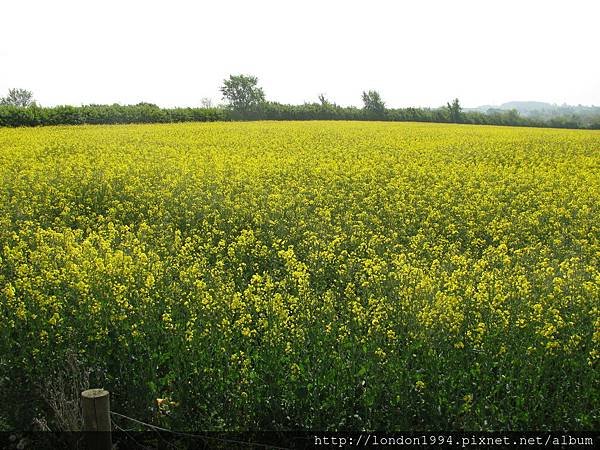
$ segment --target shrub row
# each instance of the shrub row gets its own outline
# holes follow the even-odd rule
[[[32,106],[27,108],[11,106],[0,106],[0,126],[8,126],[12,127],[21,126],[59,125],[100,124],[153,123],[164,123],[198,121],[202,122],[211,121],[225,121],[230,120],[228,112],[222,109],[212,108],[185,108],[163,109],[153,105],[141,104],[143,105],[89,105],[77,107],[73,106],[40,107]]]
[[[291,105],[268,102],[253,110],[241,112],[223,108],[180,108],[164,109],[152,104],[122,105],[98,105],[45,107],[33,106],[27,108],[11,106],[0,106],[0,126],[8,127],[54,125],[105,124],[196,122],[243,120],[366,120],[436,122],[447,123],[452,122],[448,109],[411,108],[389,109],[379,114],[354,107],[344,107],[332,104],[307,103],[302,105]],[[520,116],[516,111],[487,113],[465,112],[460,114],[460,122],[470,124],[522,126],[565,128],[579,128],[600,129],[600,118],[590,121],[577,116],[556,117],[549,120],[535,119]]]

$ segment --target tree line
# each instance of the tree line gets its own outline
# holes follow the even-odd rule
[[[318,95],[318,101],[299,105],[284,104],[267,100],[263,88],[259,86],[257,76],[240,74],[228,76],[220,88],[225,104],[213,107],[208,100],[203,100],[203,107],[189,108],[161,108],[154,104],[144,102],[133,105],[98,105],[42,107],[34,100],[33,93],[24,89],[10,89],[6,97],[0,98],[0,126],[18,127],[22,126],[100,124],[157,123],[257,120],[359,120],[404,121],[545,127],[600,129],[600,117],[586,118],[576,115],[553,117],[547,120],[521,116],[517,110],[484,112],[464,111],[458,98],[439,108],[388,108],[377,90],[362,91],[362,107],[340,106],[326,98],[324,94]]]

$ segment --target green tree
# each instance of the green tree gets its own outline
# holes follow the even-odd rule
[[[447,107],[449,115],[451,121],[455,123],[459,123],[462,122],[462,108],[459,102],[459,98],[455,98],[452,103],[447,103]]]
[[[377,91],[373,90],[369,90],[368,92],[363,91],[362,95],[362,99],[365,111],[372,114],[376,116],[382,116],[385,112],[385,104],[382,100],[380,95]]]
[[[265,102],[265,95],[263,89],[258,86],[258,81],[257,77],[249,75],[231,75],[223,81],[223,85],[220,89],[223,95],[223,99],[227,100],[230,107],[236,111],[243,112],[251,111]]]
[[[7,97],[0,98],[0,105],[7,105],[21,107],[26,107],[34,105],[35,103],[32,92],[25,89],[13,88],[14,89],[9,89]]]

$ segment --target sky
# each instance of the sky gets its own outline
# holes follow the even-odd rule
[[[320,93],[338,104],[360,106],[362,90],[377,89],[388,107],[437,107],[458,96],[463,106],[495,105],[514,100],[591,105],[600,105],[600,0],[439,0],[399,1],[305,0],[299,1],[235,0],[190,1],[116,0],[0,0],[0,97],[13,87],[30,89],[41,105],[150,102],[163,106],[198,106],[206,96],[215,104],[222,101],[219,88],[228,74],[251,74],[257,76],[268,100],[297,104],[316,101]]]

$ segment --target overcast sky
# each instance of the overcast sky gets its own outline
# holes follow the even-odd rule
[[[0,0],[0,97],[12,86],[30,89],[42,105],[68,104],[153,102],[163,106],[195,106],[205,96],[221,102],[219,88],[223,79],[233,73],[256,74],[269,99],[292,104],[317,100],[318,93],[325,93],[329,99],[343,105],[359,105],[361,90],[377,89],[389,107],[438,106],[457,96],[466,107],[517,100],[533,100],[573,104],[600,105],[600,0],[501,0],[337,1],[329,0],[275,1],[257,0],[235,1],[131,0]]]

